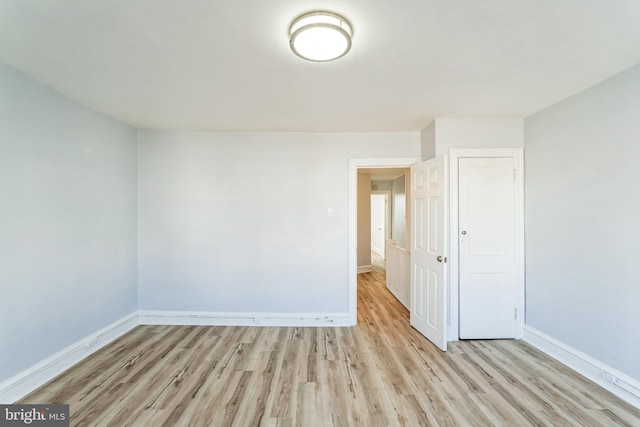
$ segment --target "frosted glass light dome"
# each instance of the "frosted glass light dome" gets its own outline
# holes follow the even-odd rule
[[[289,32],[290,36],[290,47],[295,54],[306,60],[321,62],[337,59],[345,55],[351,48],[352,29],[350,23],[340,15],[325,11],[314,11],[302,15],[295,19],[291,25]]]

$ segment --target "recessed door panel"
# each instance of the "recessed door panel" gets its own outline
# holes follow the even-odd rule
[[[425,174],[426,170],[416,170],[412,171],[412,190],[415,191],[421,191],[425,189]]]
[[[428,270],[426,287],[427,289],[427,297],[425,300],[429,305],[427,312],[428,312],[428,323],[432,328],[437,329],[440,325],[441,321],[439,317],[438,306],[439,295],[438,294],[438,281],[439,275],[437,271],[432,270]]]
[[[424,250],[425,248],[426,229],[424,221],[427,217],[425,210],[425,199],[417,199],[413,201],[414,208],[413,217],[414,220],[412,229],[414,235],[412,240],[413,242],[413,250]]]
[[[425,300],[424,296],[425,294],[424,290],[426,286],[424,274],[424,269],[419,265],[414,266],[416,287],[415,285],[415,294],[412,299],[417,302],[414,309],[415,315],[421,318],[424,318],[427,312],[424,302]]]
[[[440,184],[440,171],[438,167],[432,167],[427,170],[428,182],[428,187],[431,188],[437,188]]]
[[[426,217],[428,222],[427,225],[428,232],[425,234],[428,239],[428,244],[427,251],[431,254],[437,254],[441,251],[440,242],[444,240],[440,234],[440,227],[439,220],[441,220],[438,215],[440,198],[436,197],[429,197],[427,200],[427,205],[428,213]]]
[[[505,224],[508,207],[505,206],[505,173],[510,172],[510,167],[506,172],[504,168],[492,167],[470,167],[468,173],[468,190],[466,194],[468,201],[468,228],[474,232],[468,234],[469,251],[473,256],[492,255],[503,255],[505,251]]]

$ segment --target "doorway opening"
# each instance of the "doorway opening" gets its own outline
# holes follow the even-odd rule
[[[358,172],[358,201],[358,273],[358,293],[361,300],[363,295],[386,295],[397,300],[405,308],[401,310],[408,320],[410,277],[408,248],[405,247],[409,230],[406,216],[408,199],[407,193],[410,170],[406,168],[360,168]],[[365,205],[368,195],[369,207]],[[366,253],[371,256],[366,259]],[[369,246],[367,247],[367,233]]]
[[[420,161],[419,157],[407,159],[374,159],[350,161],[350,188],[351,192],[349,207],[350,221],[349,270],[350,274],[349,293],[349,312],[351,324],[357,323],[357,294],[358,274],[370,273],[375,274],[375,269],[380,272],[377,276],[391,294],[408,308],[408,282],[406,291],[407,297],[402,299],[387,287],[390,263],[394,255],[388,248],[398,248],[408,256],[409,226],[407,203],[409,199],[406,193],[409,186],[407,182],[410,176],[408,167]],[[372,212],[376,205],[382,206],[382,213]],[[403,279],[409,277],[408,270]],[[380,221],[384,222],[376,226]]]
[[[358,274],[370,271],[374,258],[382,269],[386,269],[387,251],[387,245],[395,245],[402,248],[406,248],[408,226],[406,214],[408,201],[406,193],[409,170],[405,168],[358,168],[357,173],[358,184],[357,223],[357,230]]]

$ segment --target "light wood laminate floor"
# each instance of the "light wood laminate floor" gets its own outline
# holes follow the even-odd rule
[[[363,426],[640,426],[640,411],[522,342],[511,340],[453,342],[448,353],[442,353],[408,325],[408,313],[385,288],[383,270],[376,266],[373,272],[359,275],[358,326],[351,328],[140,326],[96,353],[24,399],[28,403],[70,403],[72,426]]]

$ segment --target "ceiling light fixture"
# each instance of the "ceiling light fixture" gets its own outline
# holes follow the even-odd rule
[[[300,57],[307,60],[321,62],[337,59],[345,55],[351,48],[352,31],[351,24],[343,17],[335,13],[326,11],[313,11],[302,15],[296,18],[291,25],[289,32],[290,36],[290,46],[293,52]]]

